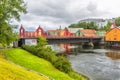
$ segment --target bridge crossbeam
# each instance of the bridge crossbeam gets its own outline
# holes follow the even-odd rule
[[[75,37],[77,38],[47,38],[49,44],[50,43],[75,43],[88,42],[93,42],[93,43],[97,42],[101,42],[101,38],[79,38]]]

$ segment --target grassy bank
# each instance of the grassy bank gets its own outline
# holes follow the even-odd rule
[[[62,72],[61,72],[55,68],[53,66],[51,63],[41,58],[39,58],[35,56],[34,56],[28,52],[24,50],[20,49],[11,49],[9,50],[5,50],[4,52],[7,59],[13,62],[22,66],[31,70],[35,70],[33,71],[39,72],[45,75],[51,77],[49,78],[54,78],[56,80],[74,80],[66,74]]]
[[[16,65],[12,63],[11,63],[3,58],[2,54],[0,52],[0,80],[51,80],[43,76],[38,75],[38,74],[31,71],[27,71],[27,70]]]
[[[75,80],[90,80],[88,78],[78,73],[74,72],[71,66],[71,64],[68,59],[61,55],[62,56],[58,56],[54,55],[57,53],[53,51],[52,51],[51,47],[43,47],[31,46],[26,45],[22,46],[23,49],[29,52],[34,55],[40,57],[38,58],[42,58],[48,61],[57,69],[67,74],[72,78]]]

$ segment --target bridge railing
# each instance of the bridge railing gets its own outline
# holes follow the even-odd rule
[[[46,36],[46,38],[102,38],[100,37],[87,37],[75,36]]]
[[[46,38],[55,38],[53,39],[58,38],[104,38],[102,37],[96,37],[98,36],[94,37],[89,37],[77,36],[43,36]],[[33,37],[19,37],[22,38],[37,38],[39,37],[35,37],[31,36]]]

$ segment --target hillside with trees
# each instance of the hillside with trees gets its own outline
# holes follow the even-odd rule
[[[111,23],[108,21],[107,25],[102,27],[99,27],[94,24],[94,22],[88,22],[90,23],[86,22],[80,22],[72,24],[69,26],[67,27],[72,28],[79,28],[90,29],[99,30],[103,30],[108,31],[111,27]]]
[[[88,23],[84,22],[79,22],[75,24],[72,24],[68,27],[71,28],[80,28],[89,29],[93,29],[98,30],[98,26],[97,26],[92,22]]]

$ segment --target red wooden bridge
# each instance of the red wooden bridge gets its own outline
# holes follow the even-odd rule
[[[90,43],[88,42],[97,43],[101,42],[102,37],[101,39],[101,37],[93,36],[83,36],[85,37],[78,36],[78,37],[69,32],[67,28],[66,30],[65,28],[64,33],[61,37],[60,33],[61,35],[60,30],[57,31],[57,35],[53,36],[49,35],[46,33],[44,31],[40,26],[35,30],[37,31],[32,32],[28,31],[30,32],[26,31],[25,30],[23,26],[21,26],[20,31],[20,42],[19,40],[20,45],[25,44],[25,40],[28,39],[26,40],[31,39],[36,39],[37,41],[38,36],[41,36],[46,38],[48,42],[48,43],[52,44],[50,43],[77,43],[86,42]]]

